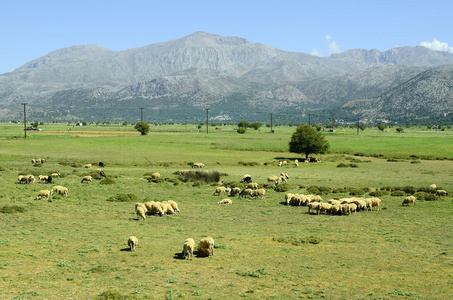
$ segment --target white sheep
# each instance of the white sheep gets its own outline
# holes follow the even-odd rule
[[[252,182],[252,178],[250,174],[247,174],[243,175],[243,176],[240,182],[243,183],[245,182],[248,183]]]
[[[251,189],[245,189],[241,191],[239,195],[240,197],[244,197],[246,198],[251,196],[253,192],[253,190]]]
[[[40,190],[36,198],[35,199],[35,200],[42,199],[43,197],[47,197],[45,198],[50,199],[50,197],[53,193],[52,191],[48,190]]]
[[[137,212],[138,207],[142,207],[145,213],[148,211],[148,210],[145,204],[138,202],[135,204],[135,211]]]
[[[88,182],[92,182],[92,176],[91,176],[87,175],[89,176],[84,176],[81,181],[81,183]]]
[[[59,173],[52,173],[51,176],[54,177],[58,177],[62,175]]]
[[[152,173],[151,176],[152,179],[158,179],[160,177],[160,173],[156,172],[154,173]]]
[[[278,183],[278,180],[280,178],[274,175],[273,176],[269,176],[267,179],[268,182],[272,182],[276,184]]]
[[[376,210],[381,210],[381,206],[382,200],[378,198],[370,198],[372,202],[371,210],[373,207],[377,207],[378,209]]]
[[[56,193],[64,196],[68,196],[68,188],[61,186],[54,186],[52,189],[53,193]]]
[[[254,190],[251,194],[251,197],[257,198],[257,197],[261,196],[262,199],[266,198],[265,197],[266,191],[263,189],[258,189]]]
[[[223,194],[224,195],[226,194],[225,189],[226,191],[226,188],[222,186],[220,186],[216,188],[213,194],[215,197],[215,195],[219,195]]]
[[[203,168],[206,166],[202,163],[194,163],[192,166],[192,168]]]
[[[19,183],[22,184],[26,184],[27,182],[27,177],[23,175],[19,175],[18,178]]]
[[[87,168],[91,168],[92,166],[92,164],[87,164],[83,167]]]
[[[247,188],[254,189],[258,189],[258,183],[250,182],[252,183],[248,183],[246,187]]]
[[[437,185],[436,184],[432,184],[428,187],[431,189],[436,189]]]
[[[39,181],[41,183],[46,183],[48,180],[48,176],[44,175],[38,175]]]
[[[187,258],[193,260],[193,254],[195,246],[195,241],[191,238],[185,240],[183,246],[183,251],[182,253],[185,259],[187,255]]]
[[[219,204],[232,204],[232,200],[230,199],[222,199],[222,200],[217,203]]]
[[[174,214],[175,212],[171,205],[167,202],[166,201],[162,201],[161,204],[163,210],[165,214]]]
[[[436,193],[436,195],[440,197],[443,196],[447,196],[447,192],[444,190],[437,190]]]
[[[135,248],[138,244],[138,239],[134,236],[129,236],[127,243],[128,247],[129,245],[130,251],[135,251]]]
[[[28,184],[33,183],[35,180],[34,176],[32,175],[25,175],[27,185]]]
[[[201,240],[198,248],[198,252],[201,253],[208,253],[208,256],[213,256],[214,244],[214,240],[213,238],[208,236],[209,237],[204,238]]]
[[[313,212],[315,209],[316,211],[316,213],[319,214],[320,206],[320,202],[310,202],[308,205],[308,213]]]
[[[409,196],[407,197],[403,200],[402,205],[403,207],[406,203],[409,206],[410,203],[413,203],[414,207],[415,205],[416,197],[414,196]]]
[[[142,218],[144,221],[146,218],[146,213],[143,207],[139,206],[136,209],[136,214],[140,217],[138,218]]]
[[[161,205],[161,203],[152,201],[151,202],[147,202],[150,206],[149,205],[148,211],[152,214],[157,214],[161,216],[165,215],[164,214],[164,211]]]
[[[171,206],[175,212],[180,212],[180,210],[178,206],[177,202],[176,202],[173,200],[168,200],[168,202]]]
[[[292,193],[289,193],[285,194],[285,199],[286,205],[290,205],[291,200],[293,195]]]
[[[294,164],[295,167],[299,167],[299,163],[297,159],[295,159]]]
[[[281,172],[280,175],[281,177],[285,177],[285,179],[289,179],[290,178],[288,174],[286,173],[288,172]]]
[[[236,196],[240,194],[241,190],[239,187],[235,187],[231,189],[230,196]]]

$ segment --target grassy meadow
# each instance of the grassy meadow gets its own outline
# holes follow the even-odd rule
[[[388,128],[386,132],[366,129],[358,135],[354,129],[337,129],[335,133],[324,133],[331,146],[329,154],[317,155],[323,162],[278,167],[278,161],[300,159],[299,155],[288,152],[288,142],[296,127],[280,126],[270,135],[268,127],[237,134],[232,126],[196,130],[195,125],[172,125],[152,126],[148,136],[142,136],[129,125],[94,125],[68,128],[66,124],[44,124],[41,132],[27,132],[27,139],[23,139],[23,125],[1,123],[0,131],[0,299],[108,299],[137,299],[453,299],[453,166],[453,130],[439,131],[411,128],[402,134]],[[363,197],[370,197],[369,191],[386,188],[400,191],[399,196],[382,195],[382,209],[343,216],[307,214],[307,208],[283,205],[285,192],[274,191],[267,181],[267,176],[276,175],[283,171],[289,173],[288,192],[308,194],[311,187],[332,191],[321,195],[325,199],[349,197],[348,189],[359,188],[364,191]],[[189,168],[192,162],[204,162],[207,170],[220,172],[222,182],[239,184],[242,175],[248,173],[268,191],[264,200],[232,197],[233,205],[217,205],[225,196],[212,196],[217,184],[182,183],[174,173]],[[133,194],[140,202],[176,200],[182,213],[139,220],[134,211],[135,201],[126,202],[110,201],[120,194]],[[196,242],[208,235],[214,237],[216,245],[213,258],[194,257],[193,261],[181,259],[183,241],[191,236]],[[427,190],[432,183],[449,192],[449,196],[430,201],[419,200],[414,206],[400,206],[409,190]],[[51,184],[18,184],[17,177],[22,174],[47,175],[55,172],[61,175]],[[34,200],[40,190],[51,189],[55,184],[69,188],[69,196],[53,195],[50,200]],[[97,178],[90,183],[80,183],[84,175],[97,174],[97,163],[106,163],[104,170],[113,183],[107,185]],[[140,239],[135,253],[128,251],[126,241],[131,234]],[[164,180],[150,182],[146,178],[151,172],[159,172]],[[31,158],[47,158],[43,165],[32,165]],[[94,164],[90,170],[82,167],[88,163]],[[341,163],[349,167],[336,167]]]

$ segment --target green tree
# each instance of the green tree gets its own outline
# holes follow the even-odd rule
[[[257,130],[263,125],[259,122],[252,122],[250,125],[250,127],[254,129],[255,130]]]
[[[378,124],[377,123],[377,127],[380,131],[384,131],[385,127],[385,126],[380,120]]]
[[[246,128],[244,127],[239,127],[237,130],[238,133],[240,134],[244,134],[246,132]]]
[[[364,131],[366,128],[366,124],[362,123],[359,123],[359,127],[361,131]]]
[[[149,124],[145,122],[141,121],[142,122],[137,122],[134,127],[134,129],[135,129],[141,133],[141,135],[146,135],[150,130]]]
[[[330,147],[329,143],[325,140],[324,136],[313,127],[309,125],[301,125],[296,128],[296,130],[291,137],[289,144],[289,151],[293,153],[305,154],[307,159],[311,153],[325,153]]]
[[[400,133],[404,132],[404,129],[400,127],[397,127],[396,130],[399,134]]]
[[[251,127],[251,125],[248,121],[242,120],[244,121],[240,121],[237,126],[239,127],[248,128],[246,127]]]

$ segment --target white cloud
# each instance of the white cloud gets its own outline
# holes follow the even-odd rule
[[[330,43],[328,47],[329,47],[329,50],[330,54],[340,53],[341,52],[340,47],[341,46],[336,43],[337,42],[334,42]]]
[[[312,50],[311,55],[317,56],[321,56],[321,54],[317,49],[313,49],[313,52]]]
[[[331,36],[329,35],[325,35],[325,38],[328,42],[331,38]]]
[[[447,43],[440,42],[439,40],[435,39],[432,42],[426,41],[420,43],[420,47],[421,46],[428,48],[432,50],[441,51],[445,51],[452,52],[453,54],[453,47],[449,47]]]

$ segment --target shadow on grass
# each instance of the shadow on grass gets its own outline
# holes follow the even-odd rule
[[[121,251],[125,251],[132,252],[130,248],[128,247],[129,248],[123,248],[119,250]]]

